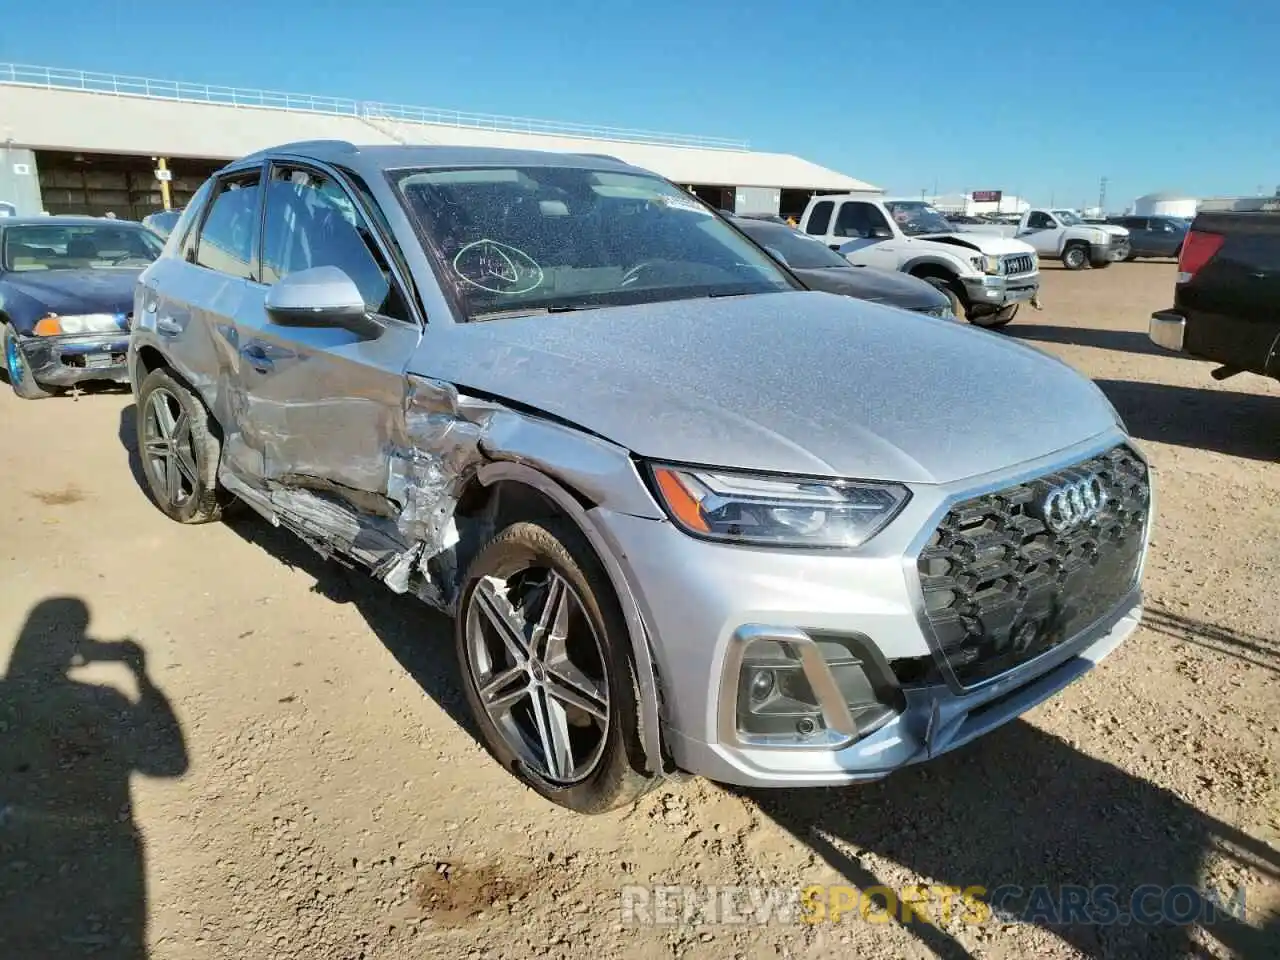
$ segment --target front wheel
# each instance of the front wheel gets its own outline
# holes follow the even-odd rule
[[[5,371],[10,385],[15,395],[21,398],[30,400],[51,397],[53,392],[39,384],[34,378],[21,347],[18,335],[13,331],[10,324],[0,324],[3,332],[0,336],[0,347],[3,351]]]
[[[1089,252],[1087,246],[1080,244],[1074,244],[1067,247],[1064,251],[1061,258],[1064,267],[1069,270],[1080,270],[1089,265]]]
[[[1005,306],[997,311],[981,316],[969,317],[970,323],[985,329],[995,329],[1005,326],[1013,320],[1017,313],[1020,305],[1016,303]]]
[[[570,522],[558,519],[517,522],[505,528],[480,550],[464,578],[455,624],[455,636],[466,695],[486,747],[499,762],[539,794],[564,807],[583,813],[602,813],[633,802],[655,782],[640,770],[639,690],[628,630],[618,601],[604,570],[586,539]]]
[[[952,282],[946,278],[926,276],[922,278],[937,289],[947,297],[953,315],[958,318],[966,315],[966,307],[963,300],[955,289]]]
[[[177,522],[188,524],[206,523],[220,518],[224,498],[217,484],[216,473],[220,456],[220,443],[211,429],[210,415],[201,401],[166,369],[160,368],[151,372],[140,386],[136,409],[137,449],[153,500],[161,511]]]

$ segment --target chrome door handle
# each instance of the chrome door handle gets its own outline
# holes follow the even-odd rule
[[[182,328],[180,324],[171,317],[158,317],[156,323],[155,328],[157,333],[168,336],[175,336],[182,333]]]

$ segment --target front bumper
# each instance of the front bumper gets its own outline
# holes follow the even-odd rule
[[[904,669],[932,662],[939,654],[925,615],[915,559],[924,541],[956,502],[1074,464],[1126,440],[1116,433],[997,477],[953,485],[917,488],[901,515],[858,553],[763,550],[690,539],[670,523],[595,509],[592,514],[612,554],[619,558],[648,633],[661,691],[664,739],[677,767],[717,781],[752,786],[832,785],[878,779],[893,771],[955,749],[1019,715],[1079,678],[1133,632],[1142,617],[1140,579],[1098,622],[1037,656],[983,682],[962,688],[949,677],[930,676],[913,682]],[[743,734],[737,722],[742,686],[739,669],[752,642],[780,638],[796,649],[827,722],[816,736],[784,738]],[[860,728],[836,690],[817,645],[834,637],[869,645],[879,680],[889,676],[895,709]]]
[[[1092,264],[1108,263],[1122,261],[1128,257],[1131,249],[1129,239],[1116,240],[1103,244],[1090,244],[1090,259]]]
[[[989,275],[964,277],[960,278],[965,288],[967,302],[970,307],[977,307],[985,305],[998,308],[1017,303],[1028,302],[1036,298],[1039,286],[1039,272],[1028,274],[1011,276]]]
[[[1149,323],[1149,339],[1158,346],[1174,352],[1183,352],[1186,324],[1185,318],[1179,314],[1168,311],[1161,311],[1152,314]]]
[[[127,332],[104,334],[78,334],[46,337],[34,336],[22,338],[20,346],[33,378],[39,383],[52,386],[68,386],[87,381],[110,381],[120,383],[128,383],[126,359],[129,340]]]

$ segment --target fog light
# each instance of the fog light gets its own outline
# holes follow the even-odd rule
[[[797,652],[788,643],[756,639],[745,652],[738,683],[738,728],[741,732],[756,736],[806,736],[824,728],[821,708],[808,680]]]
[[[764,702],[773,692],[776,686],[776,682],[773,670],[757,670],[749,684],[751,700],[756,703]]]

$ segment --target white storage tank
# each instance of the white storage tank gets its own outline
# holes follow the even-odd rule
[[[1140,197],[1134,203],[1133,214],[1137,216],[1167,216],[1193,218],[1197,211],[1198,199],[1168,192],[1159,192]]]

